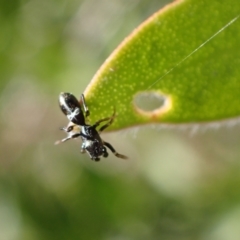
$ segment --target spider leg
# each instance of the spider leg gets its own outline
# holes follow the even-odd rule
[[[82,147],[80,151],[82,154],[86,153],[86,150],[83,148]]]
[[[114,120],[115,116],[115,107],[114,110],[113,114],[110,118],[109,120],[111,120],[109,122],[102,126],[99,130],[99,132],[101,132],[112,124]]]
[[[107,121],[111,119],[112,118],[108,117],[106,118],[98,120],[95,124],[92,125],[93,129],[94,128],[98,127],[100,123]]]
[[[112,152],[116,157],[124,159],[128,159],[128,157],[124,155],[117,153],[116,151],[112,146],[112,145],[107,142],[102,141],[104,142],[102,143],[112,151]]]
[[[115,109],[114,107],[114,111],[112,116],[110,117],[105,118],[100,120],[96,122],[93,126],[95,129],[98,125],[99,127],[99,124],[105,121],[109,121],[109,122],[102,126],[99,130],[99,132],[103,131],[104,129],[111,125],[115,117]]]
[[[85,99],[84,94],[81,94],[81,97],[80,102],[82,103],[85,113],[86,119],[90,114],[90,112],[87,106]]]
[[[81,148],[81,150],[80,150],[82,154],[86,153],[86,147],[84,143],[82,143]]]
[[[65,141],[79,137],[81,134],[77,133],[72,135],[71,135],[61,140],[56,141],[55,144],[55,145],[65,142]]]

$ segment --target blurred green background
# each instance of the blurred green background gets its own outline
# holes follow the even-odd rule
[[[235,120],[222,125],[214,124],[210,127],[196,126],[175,128],[155,126],[138,127],[120,132],[104,134],[103,138],[108,141],[121,153],[129,156],[129,161],[124,161],[113,156],[96,163],[80,153],[81,140],[71,141],[54,147],[55,140],[62,139],[66,135],[57,129],[67,124],[67,119],[58,108],[58,96],[61,91],[71,92],[78,96],[83,92],[93,75],[116,46],[136,27],[145,19],[164,5],[167,1],[153,0],[98,0],[15,0],[11,1],[1,0],[0,5],[0,133],[0,240],[85,239],[127,240],[156,239],[176,239],[231,240],[240,239],[240,126]]]

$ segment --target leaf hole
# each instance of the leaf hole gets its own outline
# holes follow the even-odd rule
[[[140,92],[135,95],[133,101],[133,103],[135,110],[141,114],[152,116],[153,115],[159,115],[164,113],[170,109],[171,104],[170,97],[161,93],[162,92],[152,91],[145,92],[147,91],[143,92]]]

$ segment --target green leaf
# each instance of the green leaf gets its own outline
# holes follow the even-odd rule
[[[117,113],[117,117],[111,129],[119,129],[135,125],[151,123],[183,123],[216,121],[240,116],[240,7],[239,0],[216,0],[212,1],[202,0],[182,0],[170,4],[153,15],[136,29],[110,56],[101,67],[85,91],[85,96],[92,114],[91,121],[111,115],[115,106]]]

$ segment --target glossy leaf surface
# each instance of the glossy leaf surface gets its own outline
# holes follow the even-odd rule
[[[110,115],[116,106],[118,116],[112,129],[117,129],[154,122],[159,123],[183,123],[216,121],[235,117],[240,115],[240,21],[239,17],[240,7],[238,0],[223,1],[189,0],[183,0],[172,3],[152,16],[135,30],[109,57],[99,70],[85,91],[86,98],[92,112],[91,121]],[[151,100],[155,95],[155,106],[151,106]],[[135,98],[140,95],[140,104]]]

